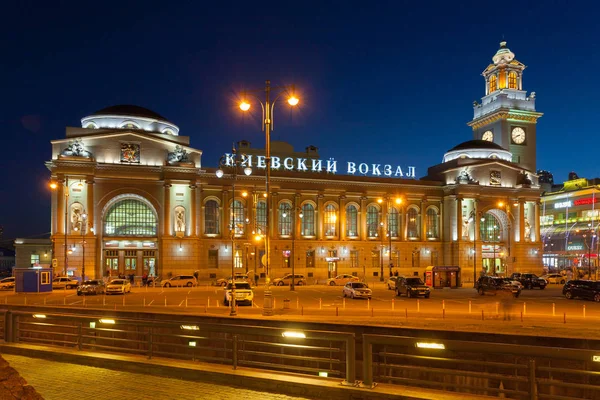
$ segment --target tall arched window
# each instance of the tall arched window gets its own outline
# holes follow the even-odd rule
[[[390,234],[392,238],[393,237],[399,237],[399,214],[398,210],[394,207],[390,207],[388,213],[388,234]]]
[[[291,206],[288,202],[283,202],[279,204],[278,217],[279,224],[278,229],[279,235],[288,236],[292,234],[292,223]]]
[[[230,225],[230,229],[233,228],[235,229],[235,235],[243,235],[245,228],[245,223],[244,206],[242,202],[238,200],[234,200],[231,204]]]
[[[491,93],[497,90],[497,79],[495,75],[491,75],[489,79],[489,93]]]
[[[204,234],[219,234],[219,206],[216,200],[208,200],[205,204],[205,225]]]
[[[407,212],[407,239],[420,239],[420,221],[419,210],[415,207],[410,207]]]
[[[358,212],[356,206],[351,204],[346,207],[346,235],[349,237],[358,237]]]
[[[104,236],[157,236],[157,218],[153,210],[147,204],[140,200],[134,199],[123,199],[112,205],[107,211],[104,218]]]
[[[499,242],[500,240],[501,225],[497,218],[493,214],[487,213],[483,216],[483,221],[480,221],[480,239],[484,242]]]
[[[325,236],[336,236],[337,216],[337,207],[333,204],[328,204],[324,210],[324,228]]]
[[[426,223],[426,234],[428,239],[439,239],[439,221],[438,210],[432,207],[427,210],[426,217],[427,218]]]
[[[256,234],[263,234],[266,232],[267,218],[267,208],[266,201],[258,201],[256,205]]]
[[[302,206],[302,210],[303,216],[301,224],[301,236],[315,236],[315,210],[313,204],[307,203]]]
[[[515,72],[509,72],[508,77],[508,88],[511,89],[517,89],[517,73]]]
[[[379,210],[374,206],[372,205],[367,207],[367,229],[368,237],[375,237],[378,235],[379,227]]]

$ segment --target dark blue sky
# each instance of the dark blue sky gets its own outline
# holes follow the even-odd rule
[[[538,123],[538,167],[552,171],[556,181],[564,181],[572,169],[583,177],[598,177],[598,86],[596,76],[600,60],[598,6],[570,1],[518,2],[405,2],[401,1],[343,2],[278,2],[261,9],[264,2],[206,2],[200,1],[154,2],[59,2],[21,1],[4,7],[0,38],[3,58],[0,68],[2,103],[0,121],[3,130],[0,161],[3,173],[0,222],[6,239],[49,232],[49,196],[46,184],[49,175],[43,163],[50,158],[50,140],[65,137],[65,126],[80,126],[80,118],[111,104],[136,104],[156,111],[180,126],[181,134],[191,136],[191,145],[204,151],[203,165],[214,166],[233,141],[246,138],[258,146],[265,146],[259,118],[241,117],[234,100],[241,90],[263,87],[265,78],[276,84],[297,84],[302,106],[292,114],[283,106],[276,110],[274,139],[290,141],[298,151],[311,144],[319,147],[321,159],[351,160],[417,166],[417,176],[425,176],[427,167],[439,163],[446,150],[473,137],[466,123],[473,118],[472,103],[484,94],[482,73],[504,37],[517,59],[525,64],[524,89],[537,92],[537,109],[545,114]]]

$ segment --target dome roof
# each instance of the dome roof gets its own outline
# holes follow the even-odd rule
[[[113,105],[94,112],[91,116],[100,115],[114,115],[136,117],[140,117],[160,120],[169,122],[166,118],[155,112],[146,108],[134,105]]]
[[[461,143],[449,150],[449,152],[459,150],[485,149],[492,150],[506,150],[501,146],[492,142],[484,140],[472,140]]]

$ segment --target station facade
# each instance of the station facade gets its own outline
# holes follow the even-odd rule
[[[503,43],[484,72],[485,96],[474,107],[474,118],[470,123],[473,138],[450,149],[439,164],[429,168],[426,176],[417,180],[412,167],[355,163],[338,164],[320,159],[315,145],[298,152],[285,142],[271,142],[271,210],[266,203],[264,149],[242,140],[238,144],[238,157],[243,157],[250,174],[225,168],[221,178],[216,173],[219,165],[203,166],[202,158],[231,160],[229,148],[218,154],[203,155],[202,150],[190,146],[190,138],[179,134],[179,127],[157,113],[137,106],[110,106],[83,118],[81,127],[67,127],[65,138],[52,141],[52,159],[46,163],[53,186],[51,231],[52,255],[60,270],[72,275],[91,277],[122,274],[167,276],[197,272],[200,280],[210,280],[230,275],[232,262],[236,270],[274,279],[292,271],[306,276],[311,283],[345,272],[372,281],[396,271],[402,275],[423,275],[428,266],[459,266],[461,273],[448,272],[445,285],[471,282],[483,272],[502,275],[517,271],[541,272],[543,246],[540,233],[540,189],[535,169],[536,120],[542,115],[535,111],[535,95],[522,91],[522,74],[525,67]],[[270,238],[269,272],[264,268],[265,236]]]

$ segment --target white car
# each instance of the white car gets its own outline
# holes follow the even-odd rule
[[[253,306],[253,292],[249,283],[239,281],[235,283],[235,303],[240,304],[244,303]],[[229,305],[232,297],[232,284],[230,281],[224,289],[224,305],[227,306]]]
[[[395,290],[396,286],[396,283],[399,277],[397,276],[392,276],[388,278],[386,283],[387,285],[387,289],[390,290]]]
[[[123,279],[114,279],[107,284],[105,290],[106,295],[119,293],[123,294],[131,292],[131,285],[129,280]]]
[[[234,276],[234,280],[237,282],[243,282],[252,283],[248,275],[240,273],[236,273]],[[231,276],[230,276],[226,278],[221,278],[217,280],[215,284],[218,286],[222,286],[225,287],[231,280]]]
[[[53,279],[52,284],[52,288],[55,289],[74,289],[78,287],[79,285],[79,281],[69,277],[57,277]]]
[[[372,295],[372,291],[368,287],[368,285],[362,282],[348,282],[343,288],[343,296],[353,298],[364,298],[371,299]]]
[[[13,289],[15,286],[15,277],[10,277],[0,280],[0,289]]]
[[[560,274],[549,274],[541,276],[541,278],[545,279],[549,284],[565,284],[567,280],[568,279],[564,276]]]
[[[340,285],[344,285],[349,282],[352,282],[359,281],[359,278],[355,276],[348,274],[342,274],[332,278],[328,279],[327,281],[327,285],[333,286]]]
[[[306,285],[306,280],[303,274],[297,274],[293,275],[291,274],[287,274],[281,278],[277,278],[273,280],[273,285],[280,286],[288,286],[290,285],[292,281],[292,277],[294,277],[294,281],[295,285],[299,286]]]
[[[185,286],[188,287],[197,286],[197,279],[192,275],[177,275],[167,280],[161,281],[161,287],[181,287]]]

